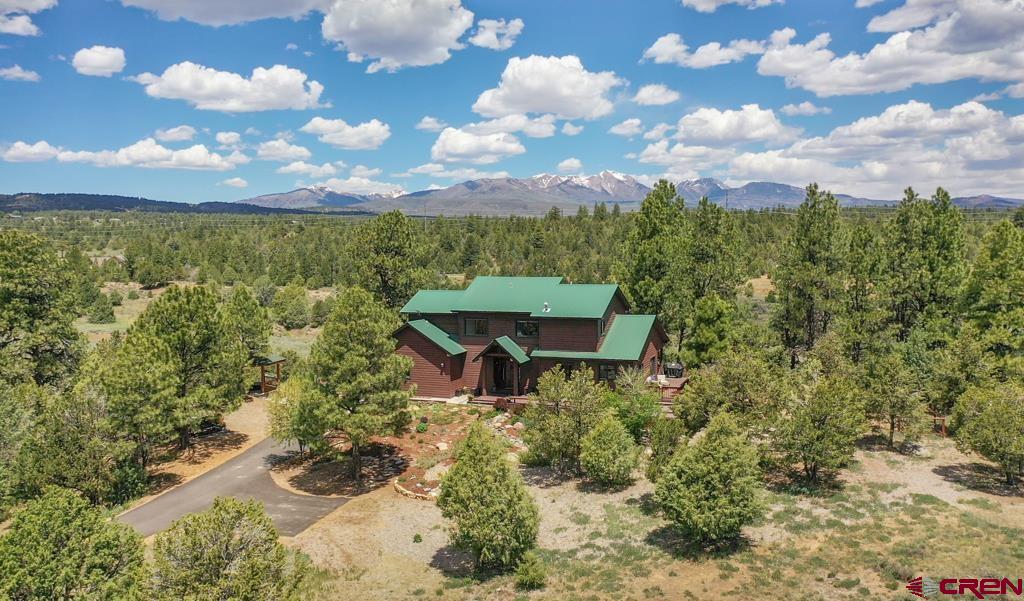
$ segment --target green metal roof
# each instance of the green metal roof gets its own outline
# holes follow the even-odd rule
[[[502,336],[493,340],[472,360],[476,361],[481,356],[488,352],[493,345],[498,345],[520,365],[527,363],[531,361],[530,357],[525,353],[519,345],[507,336]]]
[[[641,358],[645,344],[655,323],[656,315],[647,315],[617,314],[598,351],[594,352],[586,351],[534,350],[530,356],[534,358],[573,359],[592,360],[621,361],[636,361]]]
[[[452,356],[465,353],[466,349],[462,346],[447,333],[428,321],[421,319],[409,321],[406,326],[411,327],[441,348],[448,354]]]
[[[402,307],[401,312],[407,314],[417,313],[428,314],[440,314],[451,313],[451,308],[455,303],[463,294],[464,290],[420,290]]]
[[[616,284],[564,284],[561,277],[519,277],[479,276],[463,291],[424,290],[417,293],[402,309],[402,313],[432,314],[458,312],[490,312],[527,314],[533,317],[592,318],[602,318],[618,288]]]

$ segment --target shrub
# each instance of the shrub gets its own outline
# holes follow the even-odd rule
[[[748,524],[762,514],[764,509],[761,501],[757,453],[731,415],[723,413],[713,417],[703,436],[695,443],[679,450],[660,475],[655,492],[656,501],[678,528],[704,543],[718,543],[736,538],[744,525]]]
[[[466,438],[457,448],[455,465],[443,476],[437,503],[444,517],[453,521],[450,536],[452,544],[472,552],[478,566],[506,569],[516,565],[527,551],[535,545],[539,521],[538,508],[528,493],[520,475],[505,459],[503,451],[494,437],[480,422],[474,422]]]
[[[417,424],[416,428],[416,432],[419,433],[424,433],[426,432],[428,428],[428,424],[423,422],[421,422]]]
[[[120,292],[116,290],[110,291],[109,297],[111,304],[116,307],[123,305],[123,298]]]
[[[615,383],[616,389],[605,394],[605,404],[614,410],[620,421],[632,435],[635,442],[639,443],[645,431],[661,415],[660,393],[652,388],[646,381],[646,374],[643,370],[636,368],[620,368]]]
[[[781,417],[773,435],[775,445],[787,467],[800,462],[807,480],[816,481],[822,470],[836,470],[851,460],[855,450],[855,442],[864,427],[863,407],[857,402],[855,389],[847,379],[840,377],[826,377],[799,387],[785,415]]]
[[[88,319],[89,323],[100,324],[111,323],[115,322],[115,317],[112,303],[110,299],[107,295],[100,293],[89,309]]]
[[[962,449],[973,451],[1001,466],[1008,484],[1013,484],[1017,474],[1024,473],[1024,387],[1016,384],[1002,384],[970,389],[961,396],[954,407],[953,420],[958,446]]]
[[[152,592],[157,599],[287,599],[293,596],[309,571],[309,562],[305,557],[284,547],[279,541],[277,532],[259,501],[242,501],[220,496],[209,510],[188,515],[173,523],[170,529],[156,536],[153,551]]]
[[[647,466],[646,477],[652,482],[656,482],[661,472],[672,458],[685,434],[685,425],[680,419],[663,418],[656,420],[651,429],[650,443],[652,453]]]
[[[536,590],[544,587],[547,575],[545,566],[535,551],[528,551],[520,561],[516,569],[516,587],[523,590]]]
[[[632,480],[632,475],[637,466],[639,451],[630,434],[614,415],[608,414],[583,438],[580,459],[584,473],[591,479],[598,483],[611,486],[629,484]]]
[[[575,370],[568,377],[559,365],[540,376],[537,386],[538,390],[524,415],[527,427],[524,433],[524,440],[532,457],[539,463],[551,465],[563,472],[577,472],[580,468],[581,441],[601,418],[602,398],[607,388],[594,382],[593,370],[585,366]]]
[[[144,572],[142,540],[130,527],[107,519],[102,509],[92,507],[85,499],[67,490],[53,487],[47,489],[42,497],[27,503],[14,517],[7,532],[0,539],[0,599],[58,599],[81,598],[110,599],[141,599],[139,587]]]
[[[305,288],[297,282],[293,282],[275,294],[271,303],[271,309],[276,321],[287,329],[297,329],[305,327],[309,321],[309,305]]]
[[[133,289],[127,293],[127,297],[125,297],[129,300],[137,300],[141,297],[140,296],[137,290]]]

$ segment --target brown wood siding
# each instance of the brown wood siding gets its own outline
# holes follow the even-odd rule
[[[641,359],[641,368],[650,376],[650,362],[652,358],[657,359],[657,364],[655,369],[655,373],[661,373],[662,368],[661,361],[661,352],[664,345],[664,342],[656,327],[650,331]]]
[[[541,348],[547,350],[594,351],[598,350],[598,319],[541,319],[539,344]]]
[[[416,396],[422,396],[448,398],[452,397],[457,386],[452,377],[452,364],[456,361],[436,345],[412,328],[406,328],[397,335],[397,353],[411,358],[414,362],[408,383],[416,385]],[[458,357],[457,362],[462,363],[462,359]],[[462,371],[458,367],[453,371]]]

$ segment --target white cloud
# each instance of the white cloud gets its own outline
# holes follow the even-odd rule
[[[339,148],[348,149],[378,149],[390,136],[390,129],[389,125],[374,118],[369,121],[353,126],[341,119],[325,119],[321,117],[315,117],[299,129],[300,131],[317,135],[320,141]]]
[[[523,20],[516,18],[507,22],[503,19],[496,20],[490,19],[482,19],[478,21],[477,28],[468,41],[474,45],[494,50],[506,50],[512,47],[524,27]]]
[[[583,131],[584,126],[580,126],[576,125],[571,122],[565,122],[561,130],[563,134],[569,136],[573,136],[577,135]]]
[[[705,13],[715,12],[720,7],[726,5],[733,4],[750,9],[765,7],[774,4],[782,4],[784,0],[681,0],[682,5]]]
[[[676,33],[670,33],[659,38],[652,46],[645,50],[642,58],[651,60],[658,64],[676,64],[683,67],[702,69],[743,60],[747,56],[753,54],[762,54],[765,50],[764,42],[744,39],[733,40],[723,47],[718,41],[704,44],[691,53],[680,35]]]
[[[200,110],[214,110],[226,112],[243,112],[291,109],[300,110],[320,107],[319,99],[324,87],[319,82],[311,80],[307,82],[307,75],[299,70],[282,65],[275,65],[269,68],[256,67],[249,78],[233,72],[221,71],[187,61],[170,66],[160,75],[144,73],[131,79],[145,86],[146,93],[152,97],[185,100]]]
[[[36,36],[40,34],[40,30],[32,21],[30,15],[56,6],[58,0],[0,0],[0,33],[5,34],[23,36]]]
[[[644,129],[641,120],[637,118],[629,118],[611,127],[608,132],[619,136],[632,137],[638,135],[643,132]]]
[[[37,82],[41,80],[40,75],[34,71],[24,69],[19,65],[16,64],[11,67],[5,68],[0,68],[0,79],[15,81]]]
[[[432,116],[425,116],[414,126],[418,130],[433,132],[439,132],[449,124]]]
[[[289,51],[294,51],[299,49],[298,45],[294,43],[290,43],[286,44],[285,49]]]
[[[426,0],[382,2],[378,0],[336,0],[327,11],[322,24],[322,35],[327,40],[340,43],[348,52],[349,62],[360,62],[366,58],[373,59],[365,71],[372,73],[382,70],[393,72],[405,66],[424,66],[446,62],[453,51],[465,47],[458,39],[473,25],[473,13],[461,6],[460,0]]]
[[[232,1],[186,0],[121,0],[125,6],[137,7],[155,12],[160,19],[170,21],[182,19],[205,25],[215,26],[234,25],[269,18],[290,18],[297,19],[313,10],[323,9],[326,0],[236,0]]]
[[[524,153],[526,149],[514,135],[506,133],[497,133],[478,135],[449,127],[442,131],[431,149],[431,156],[434,161],[449,162],[468,162],[478,164],[488,164],[497,162],[504,158]]]
[[[437,163],[428,163],[410,169],[403,173],[397,175],[401,177],[408,177],[414,175],[427,175],[431,177],[464,180],[503,178],[509,177],[508,171],[483,171],[473,168],[450,168]]]
[[[655,141],[663,139],[673,128],[672,126],[666,123],[659,123],[643,134],[643,138],[646,140],[650,140]]]
[[[233,148],[239,146],[241,143],[241,134],[233,131],[226,131],[222,132],[217,132],[215,136],[217,143],[226,148]]]
[[[5,149],[1,156],[5,162],[35,162],[46,161],[54,158],[59,154],[60,149],[51,145],[45,141],[39,141],[33,144],[29,144],[22,141],[17,141],[9,147]]]
[[[554,136],[556,129],[554,115],[545,115],[532,119],[523,114],[514,114],[496,119],[469,124],[459,128],[463,131],[474,134],[481,135],[496,133],[514,133],[521,132],[528,137],[537,138],[544,138]]]
[[[79,162],[90,163],[99,167],[126,167],[130,166],[152,168],[164,168],[198,170],[215,170],[220,171],[233,169],[240,162],[211,151],[204,145],[200,144],[183,149],[174,150],[161,146],[154,138],[148,138],[117,150],[85,151],[71,151],[63,150],[56,156],[60,162]]]
[[[311,152],[305,147],[290,144],[285,140],[278,139],[267,141],[260,144],[257,150],[257,158],[265,160],[282,161],[293,161],[307,159],[312,156]]]
[[[578,159],[574,157],[570,157],[558,163],[557,168],[559,172],[566,173],[580,173],[583,168],[582,162]]]
[[[1024,98],[1024,83],[1019,83],[1008,86],[1003,92],[1012,98]]]
[[[381,182],[359,177],[350,177],[345,179],[335,178],[329,179],[319,184],[325,186],[338,193],[363,195],[376,194],[396,195],[404,193],[404,189],[400,186],[391,183]]]
[[[188,125],[180,125],[175,127],[166,129],[158,129],[153,136],[158,140],[164,142],[178,142],[191,140],[196,134],[196,129]]]
[[[76,71],[80,74],[91,76],[109,77],[115,73],[119,73],[125,68],[126,60],[124,50],[118,47],[111,47],[95,45],[91,47],[78,50],[73,57],[72,64]]]
[[[856,8],[866,8],[882,2],[884,0],[856,0],[855,5]]]
[[[831,114],[831,108],[827,107],[820,107],[809,101],[804,101],[798,104],[788,104],[781,107],[780,112],[788,116],[811,116],[821,114]]]
[[[782,124],[771,109],[763,109],[756,104],[742,105],[741,110],[721,110],[713,108],[701,108],[680,118],[677,124],[676,138],[715,145],[757,141],[779,143],[794,139],[799,132],[798,129],[788,127]]]
[[[633,98],[633,101],[641,105],[653,105],[657,106],[670,104],[679,100],[680,95],[677,91],[673,90],[662,84],[649,84],[641,87]]]
[[[1014,0],[908,0],[904,5],[872,19],[868,27],[869,31],[893,34],[864,53],[852,52],[839,57],[828,48],[832,38],[826,32],[805,43],[792,43],[796,31],[785,29],[774,33],[772,43],[758,63],[758,72],[763,75],[784,76],[787,86],[804,88],[822,97],[842,95],[900,91],[917,84],[933,84],[971,78],[986,81],[1024,82],[1024,3]]]
[[[244,179],[239,177],[234,177],[222,181],[221,184],[237,188],[245,188],[248,186],[248,182]]]
[[[379,168],[372,168],[362,165],[355,165],[351,170],[350,175],[363,178],[372,178],[381,174],[382,170]]]
[[[488,117],[500,117],[513,114],[528,113],[553,114],[562,119],[593,119],[607,115],[613,110],[613,103],[606,95],[613,89],[626,83],[612,71],[596,72],[587,71],[578,57],[570,55],[561,57],[532,55],[526,58],[514,57],[508,61],[497,87],[484,91],[473,105],[473,111]]]
[[[681,174],[691,174],[697,169],[706,169],[727,160],[733,156],[734,152],[730,149],[719,149],[706,146],[677,143],[670,145],[669,140],[661,140],[648,145],[637,157],[639,162],[647,164],[655,164],[667,167],[670,172]]]
[[[310,164],[303,161],[294,161],[286,165],[281,167],[276,170],[277,173],[288,174],[301,174],[316,178],[329,177],[335,175],[337,171],[336,167],[330,163],[325,163],[321,165]]]

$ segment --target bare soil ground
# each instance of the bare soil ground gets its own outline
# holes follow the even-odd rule
[[[387,486],[356,498],[287,543],[308,553],[316,565],[330,573],[316,592],[323,598],[346,597],[365,599],[704,599],[708,598],[913,599],[904,590],[905,581],[913,576],[953,574],[965,577],[1020,574],[1024,569],[1024,489],[1004,487],[993,467],[981,459],[960,454],[949,439],[932,436],[925,439],[923,456],[908,457],[887,449],[874,437],[862,440],[854,464],[829,486],[811,491],[781,484],[766,493],[770,509],[763,519],[745,530],[743,539],[730,548],[709,550],[695,546],[658,515],[652,500],[652,484],[642,479],[621,490],[602,490],[577,479],[561,479],[545,468],[523,468],[522,473],[542,513],[538,547],[549,572],[547,588],[530,594],[515,590],[512,575],[476,575],[464,554],[448,547],[444,521],[434,503],[404,498]]]
[[[430,495],[436,494],[441,476],[451,463],[454,445],[463,438],[469,425],[481,417],[481,408],[463,405],[431,404],[412,404],[413,418],[410,431],[402,435],[379,438],[362,455],[362,483],[356,483],[351,476],[349,457],[331,461],[315,460],[306,455],[296,453],[276,464],[270,472],[277,484],[296,493],[331,496],[351,496],[368,492],[389,483],[396,478],[403,488],[415,493]],[[348,444],[341,444],[338,452],[348,452]]]

